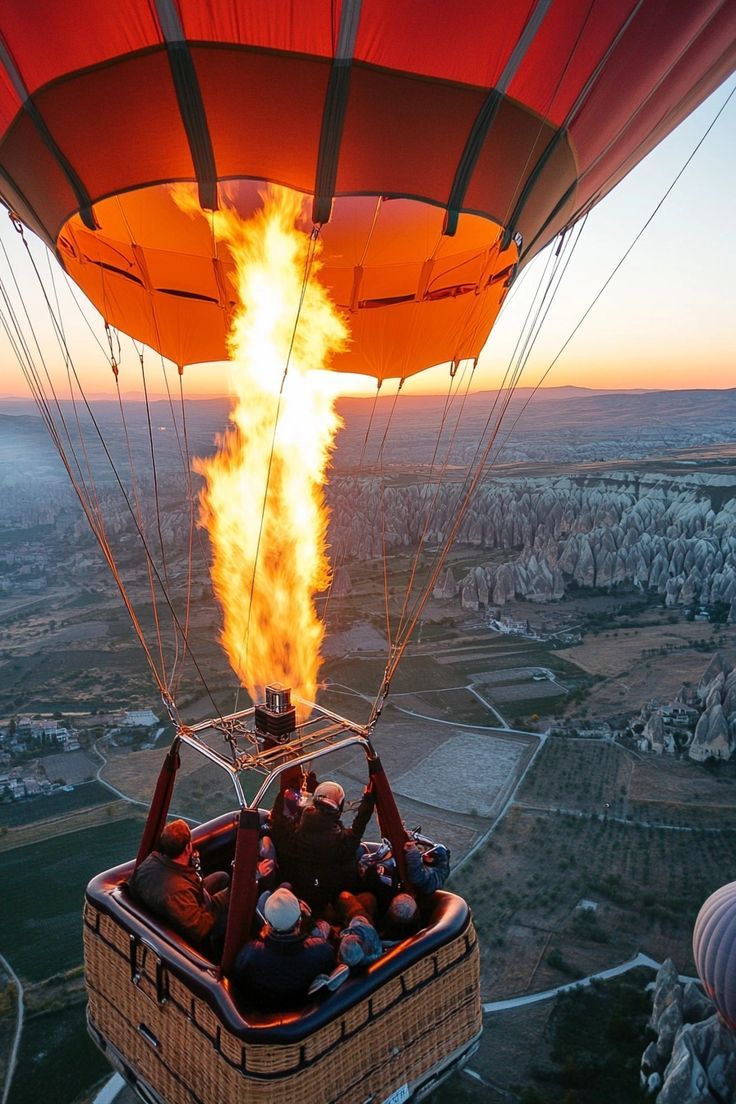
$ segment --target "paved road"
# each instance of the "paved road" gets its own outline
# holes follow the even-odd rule
[[[485,1003],[482,1007],[484,1013],[489,1014],[502,1012],[511,1009],[548,1000],[562,993],[570,991],[580,987],[590,986],[595,980],[605,980],[622,974],[638,967],[646,967],[657,971],[662,964],[645,954],[639,953],[631,959],[619,965],[575,981],[551,989],[501,1001]],[[684,975],[680,975],[680,980],[684,982],[693,981],[699,983],[699,979]]]
[[[22,983],[7,960],[0,954],[0,962],[5,970],[16,986],[17,994],[17,1010],[16,1027],[8,1063],[5,1081],[0,1100],[0,1104],[6,1104],[15,1070],[18,1052],[24,1021],[24,991]]]
[[[120,799],[132,805],[139,806],[146,809],[150,808],[150,802],[135,799],[118,789],[102,777],[102,772],[109,763],[100,749],[99,744],[106,737],[100,737],[93,746],[93,749],[102,762],[96,773],[97,780]],[[189,815],[177,813],[173,810],[169,810],[169,816],[186,820],[189,824],[197,825],[201,822]]]

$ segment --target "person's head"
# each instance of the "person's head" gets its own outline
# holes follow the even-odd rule
[[[416,921],[418,917],[418,907],[416,901],[409,893],[399,893],[392,900],[387,911],[387,919],[392,926],[400,930],[406,929],[408,931]]]
[[[338,813],[342,812],[345,800],[345,793],[341,785],[333,781],[325,781],[316,786],[313,796],[314,803],[317,807]]]
[[[338,956],[340,962],[350,967],[355,967],[361,964],[365,957],[365,953],[362,942],[358,934],[348,929],[341,937],[339,945]]]
[[[296,896],[290,890],[280,887],[269,895],[263,906],[263,915],[270,929],[274,932],[283,934],[293,931],[301,921],[301,906]]]
[[[171,859],[181,859],[191,848],[191,832],[187,823],[181,819],[176,819],[167,824],[164,828],[159,838],[159,850],[167,857]]]

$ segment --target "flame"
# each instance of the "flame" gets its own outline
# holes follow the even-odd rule
[[[314,701],[324,628],[315,611],[314,594],[329,584],[330,570],[326,552],[327,509],[323,498],[326,473],[336,432],[341,423],[333,407],[337,392],[334,374],[320,371],[348,342],[347,326],[318,280],[320,244],[296,227],[302,213],[302,198],[287,189],[271,187],[263,195],[263,207],[246,222],[230,209],[210,213],[217,238],[225,240],[236,264],[239,302],[229,336],[231,395],[230,427],[217,439],[218,451],[212,459],[196,461],[196,469],[206,480],[200,499],[200,522],[208,531],[212,547],[211,579],[223,612],[222,642],[232,667],[255,701],[262,699],[265,684],[277,681],[290,686],[295,694]]]

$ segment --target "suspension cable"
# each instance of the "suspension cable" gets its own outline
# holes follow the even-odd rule
[[[205,676],[188,640],[184,634],[164,581],[152,555],[145,535],[138,522],[128,494],[122,481],[115,462],[79,379],[70,352],[65,344],[38,269],[21,229],[21,236],[44,298],[50,311],[57,338],[61,342],[68,370],[74,379],[86,410],[136,530],[145,553],[151,565],[166,603],[187,647],[188,652],[217,716],[221,718],[219,709],[209,689]],[[95,532],[135,627],[142,644],[142,629],[136,616],[109,546],[104,538],[104,532],[94,528]],[[164,680],[157,669],[148,646],[144,644],[144,650],[164,701],[170,702],[170,697]]]

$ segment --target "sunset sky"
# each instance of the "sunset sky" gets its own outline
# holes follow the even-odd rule
[[[544,381],[544,386],[573,385],[598,388],[720,388],[736,386],[736,323],[735,316],[736,204],[733,199],[736,176],[736,99],[735,95],[655,218]],[[597,293],[664,194],[736,83],[733,76],[605,199],[591,214],[520,383],[536,386]],[[506,370],[544,264],[544,253],[520,277],[483,352],[475,377],[474,390],[498,386]],[[90,307],[83,314],[73,307],[64,311],[70,346],[90,394],[110,393],[110,368],[92,334],[106,347],[102,321]],[[0,221],[0,238],[21,283],[35,323],[48,342],[50,336],[45,307],[30,278],[17,234],[4,216]],[[189,395],[222,394],[228,389],[223,365],[197,365],[186,368],[186,390]],[[0,333],[0,396],[25,396],[28,392],[4,333]],[[446,391],[448,369],[443,365],[414,378],[406,387],[414,393]],[[374,381],[346,376],[344,391],[351,394],[373,392]],[[136,390],[134,351],[130,347],[126,357],[132,374],[120,380],[123,390]],[[50,269],[44,247],[34,241],[34,252],[46,278]],[[153,378],[150,388],[161,393],[161,382]]]

